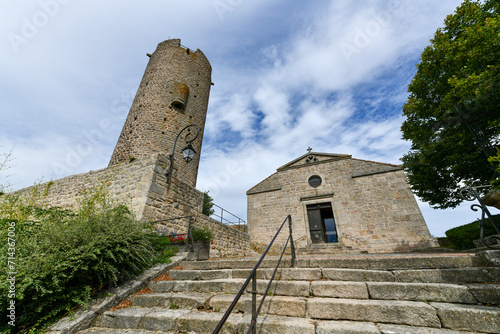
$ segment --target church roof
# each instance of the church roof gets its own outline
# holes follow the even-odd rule
[[[350,159],[351,177],[354,178],[389,172],[397,171],[403,168],[399,165],[391,164],[352,158],[352,155],[313,152],[309,152],[278,168],[276,173],[271,175],[247,191],[247,195],[278,190],[281,189],[281,172],[291,169],[307,167],[320,164],[330,163],[336,161]]]
[[[313,152],[309,152],[296,159],[278,168],[277,170],[280,171],[292,168],[297,168],[306,165],[323,163],[351,158],[351,155],[339,154],[323,153]]]

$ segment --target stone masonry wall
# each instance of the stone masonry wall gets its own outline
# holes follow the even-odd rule
[[[57,206],[67,208],[75,208],[79,199],[82,197],[82,190],[98,185],[104,182],[106,185],[111,199],[118,204],[123,204],[130,208],[137,216],[140,220],[146,203],[146,195],[148,192],[152,177],[155,160],[150,158],[130,163],[126,163],[107,168],[70,176],[31,187],[20,189],[17,193],[27,195],[36,189],[41,192],[48,187],[49,191],[44,199],[44,203],[49,206]]]
[[[268,243],[288,214],[292,215],[294,240],[298,249],[311,244],[306,206],[310,204],[331,203],[337,229],[339,244],[360,251],[375,253],[402,251],[431,246],[435,246],[415,199],[406,181],[403,171],[392,168],[388,172],[352,177],[352,171],[356,169],[358,176],[361,167],[356,165],[356,159],[346,159],[323,164],[316,164],[283,170],[273,175],[274,183],[281,185],[269,191],[256,192],[248,191],[248,227],[252,243],[259,246]],[[317,189],[308,185],[308,178],[313,175],[319,175],[322,179],[322,183]],[[276,242],[283,243],[288,233],[284,233]]]
[[[166,184],[165,168],[168,163],[166,156],[154,154],[147,158],[117,165],[87,173],[74,175],[17,191],[20,195],[27,195],[37,189],[40,193],[49,188],[43,203],[49,206],[58,206],[68,208],[76,208],[79,197],[81,199],[83,189],[104,183],[109,191],[110,198],[118,204],[123,204],[130,208],[139,219],[150,222],[177,217],[196,216],[196,224],[207,227],[213,232],[213,236],[211,257],[249,255],[250,249],[250,239],[248,234],[209,218],[202,214],[203,193],[191,186],[173,177],[170,186]],[[161,223],[169,232],[186,233],[189,219],[177,219]]]

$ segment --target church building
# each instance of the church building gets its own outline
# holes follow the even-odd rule
[[[293,238],[298,252],[309,251],[340,254],[365,252],[372,253],[383,253],[407,251],[437,246],[437,242],[432,238],[413,194],[410,189],[401,166],[390,164],[357,159],[345,154],[315,153],[310,148],[308,153],[278,168],[276,172],[247,191],[248,207],[248,228],[252,244],[258,249],[268,244],[285,218],[290,214],[292,218]],[[277,244],[284,244],[289,233],[280,233]]]

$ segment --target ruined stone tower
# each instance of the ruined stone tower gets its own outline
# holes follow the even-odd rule
[[[205,56],[199,49],[194,52],[180,45],[180,39],[170,39],[159,44],[156,50],[152,55],[148,54],[150,59],[121,133],[110,161],[109,166],[124,163],[128,163],[132,160],[146,158],[153,154],[171,155],[176,137],[182,129],[189,125],[194,124],[198,126],[200,131],[196,140],[191,143],[197,153],[192,161],[186,164],[182,157],[181,151],[186,144],[183,138],[191,131],[191,139],[196,133],[196,127],[191,127],[180,135],[176,147],[174,167],[174,174],[176,178],[194,187],[196,183],[204,128],[211,83],[211,65]]]

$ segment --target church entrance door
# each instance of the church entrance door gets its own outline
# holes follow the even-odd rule
[[[311,239],[312,243],[333,243],[338,242],[338,240],[335,223],[331,203],[321,203],[319,204],[307,205],[307,212],[308,216]]]

